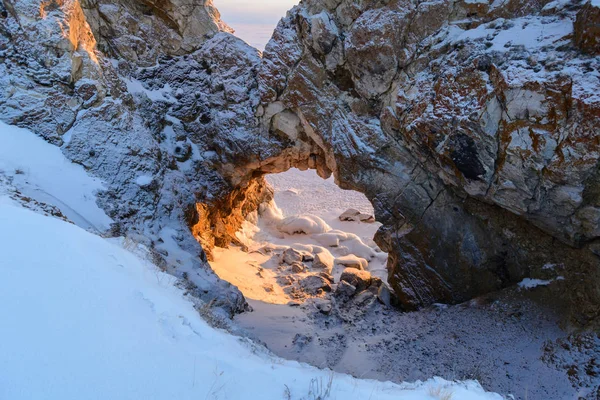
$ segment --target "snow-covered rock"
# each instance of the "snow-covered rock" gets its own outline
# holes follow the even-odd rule
[[[417,2],[391,1],[386,3],[341,1],[325,2],[307,0],[291,11],[280,23],[265,52],[258,78],[262,110],[273,104],[298,114],[303,132],[296,141],[297,149],[317,145],[313,160],[321,173],[332,173],[340,186],[364,192],[374,205],[378,221],[383,223],[376,240],[381,248],[389,254],[390,282],[404,307],[411,308],[436,302],[457,302],[519,282],[547,262],[564,263],[571,274],[573,304],[579,304],[577,292],[585,292],[586,306],[572,308],[580,321],[597,317],[598,293],[590,283],[576,277],[588,275],[600,278],[599,262],[588,245],[598,240],[598,178],[600,107],[600,60],[593,56],[595,5],[555,1],[553,5],[531,1],[510,2],[452,1]],[[261,113],[265,127],[273,117]],[[314,40],[323,32],[327,40]]]
[[[278,227],[280,231],[291,235],[296,234],[317,234],[324,233],[332,229],[320,217],[309,215],[301,215],[299,216],[293,216],[285,218],[279,222]]]
[[[347,268],[351,268],[361,270],[365,270],[368,266],[368,261],[353,254],[335,258],[335,264],[344,266]]]
[[[367,271],[360,270],[353,268],[346,268],[342,273],[340,280],[346,282],[355,287],[358,292],[364,290],[369,287],[372,281],[371,274]]]
[[[325,251],[315,255],[312,265],[313,269],[322,270],[330,274],[333,269],[335,260],[329,251]]]
[[[236,289],[216,278],[206,263],[212,248],[240,242],[236,235],[248,215],[271,197],[262,175],[291,169],[315,169],[322,178],[333,176],[340,187],[362,192],[372,201],[378,221],[384,223],[375,240],[389,256],[390,283],[405,309],[440,302],[458,302],[517,283],[546,263],[563,264],[578,322],[598,317],[599,296],[594,283],[600,275],[595,249],[600,233],[599,171],[599,59],[594,54],[596,3],[518,1],[514,2],[451,1],[304,1],[282,19],[263,55],[229,33],[210,2],[167,0],[158,5],[125,1],[24,1],[0,3],[0,119],[27,128],[62,148],[64,155],[104,181],[107,189],[98,195],[98,204],[114,222],[109,233],[139,235],[173,274],[186,275],[197,287],[196,295],[236,312],[244,309],[244,299]],[[283,228],[285,233],[324,233],[331,230],[319,221],[298,218]],[[354,240],[345,242],[338,235],[340,246],[368,261],[377,256]]]

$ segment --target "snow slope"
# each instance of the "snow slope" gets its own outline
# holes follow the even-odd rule
[[[0,326],[0,399],[203,399],[311,399],[326,393],[331,378],[330,398],[427,399],[451,392],[462,399],[498,399],[497,395],[485,393],[476,382],[452,383],[437,378],[424,383],[398,385],[356,379],[273,357],[264,349],[251,342],[212,328],[206,324],[182,290],[174,286],[175,278],[160,271],[147,261],[144,249],[116,239],[104,239],[92,233],[106,228],[111,221],[96,204],[95,192],[103,188],[101,182],[87,175],[83,168],[67,161],[59,149],[26,130],[0,123],[0,256]],[[44,204],[58,207],[75,225],[22,208],[17,201],[10,200],[15,190]]]
[[[98,232],[106,231],[112,221],[96,204],[96,192],[105,188],[100,180],[90,177],[81,166],[72,163],[64,156],[59,148],[48,143],[30,131],[0,122],[0,174],[11,178],[12,183],[22,194],[44,203],[48,203],[58,207],[67,218],[76,224],[86,229]]]
[[[329,378],[333,377],[330,399],[435,399],[440,393],[451,392],[456,399],[501,399],[498,395],[486,393],[474,382],[452,383],[437,379],[422,383],[399,385],[362,380],[275,358],[251,343],[208,326],[179,289],[173,286],[173,277],[162,273],[147,262],[115,243],[94,235],[74,225],[8,204],[0,204],[0,303],[4,305],[0,310],[0,399],[210,399],[274,399],[291,398],[315,398],[308,392],[325,392]]]

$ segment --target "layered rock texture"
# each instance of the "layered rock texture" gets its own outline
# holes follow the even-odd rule
[[[598,5],[566,2],[539,3],[514,1],[502,3],[447,1],[421,2],[399,1],[385,2],[305,1],[282,21],[266,50],[259,78],[263,124],[293,139],[319,144],[328,170],[333,171],[340,186],[364,192],[375,206],[378,221],[385,223],[376,240],[389,254],[390,281],[405,308],[414,308],[435,302],[457,302],[492,291],[559,264],[574,289],[565,291],[580,305],[578,316],[584,321],[597,316],[598,284],[599,185],[600,113],[599,81],[600,61],[594,54]],[[272,117],[272,108],[296,115],[298,133],[278,128],[279,113]]]
[[[193,281],[196,295],[235,312],[244,309],[244,300],[237,290],[214,276],[205,261],[212,245],[228,245],[244,216],[271,197],[262,175],[294,168],[315,168],[323,178],[333,174],[340,187],[364,192],[375,207],[377,220],[384,224],[375,240],[389,254],[390,282],[403,308],[411,309],[437,302],[459,302],[515,283],[526,277],[559,273],[565,278],[556,290],[575,307],[571,316],[580,323],[598,320],[600,297],[600,77],[598,50],[598,3],[514,0],[501,3],[482,1],[304,1],[281,21],[263,55],[232,35],[209,1],[0,0],[0,119],[28,128],[61,147],[67,156],[104,180],[110,188],[98,200],[116,222],[113,234],[125,234],[152,247],[170,271]]]

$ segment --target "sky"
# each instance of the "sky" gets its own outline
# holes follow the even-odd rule
[[[270,38],[278,22],[286,13],[290,9],[300,1],[298,0],[261,0],[257,1],[241,0],[213,0],[214,5],[217,7],[221,14],[221,18],[236,31],[236,35],[244,40],[251,45],[262,51]]]

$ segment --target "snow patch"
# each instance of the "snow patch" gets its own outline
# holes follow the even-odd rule
[[[147,186],[151,184],[153,180],[153,177],[148,175],[143,175],[136,178],[136,184],[142,187]]]
[[[560,276],[559,276],[554,279],[548,280],[534,279],[530,278],[526,278],[522,281],[518,283],[519,288],[524,289],[531,289],[540,286],[546,286],[550,284],[555,281],[559,281],[564,280],[564,277]]]
[[[0,173],[10,177],[14,186],[24,195],[32,198],[42,203],[47,203],[58,207],[67,218],[82,228],[99,232],[107,230],[113,221],[96,205],[96,192],[104,190],[105,186],[100,180],[89,176],[81,166],[72,163],[64,156],[59,148],[48,143],[30,131],[0,122]]]
[[[278,227],[280,231],[291,235],[296,234],[314,234],[325,233],[331,229],[322,218],[312,215],[300,215],[298,216],[293,216],[285,218],[279,222]]]

